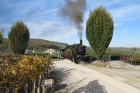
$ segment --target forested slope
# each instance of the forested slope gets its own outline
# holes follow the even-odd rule
[[[28,49],[29,49],[33,50],[37,52],[42,52],[50,48],[58,50],[66,47],[68,44],[66,43],[57,42],[51,41],[40,39],[31,39],[29,40]],[[3,44],[2,51],[5,52],[9,52],[10,51],[8,47],[8,39],[3,39]]]

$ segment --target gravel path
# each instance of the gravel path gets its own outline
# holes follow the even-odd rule
[[[60,61],[54,61],[55,65],[55,68],[53,72],[52,71],[52,76],[54,77],[56,84],[56,89],[55,93],[140,93],[140,89],[137,88],[123,82],[109,76],[101,73],[102,72],[95,71],[95,70],[84,66],[80,64],[78,64],[78,65],[68,60],[62,60]]]
[[[137,88],[140,89],[140,71],[138,70],[132,69],[128,68],[130,69],[118,68],[114,67],[113,69],[113,67],[109,68],[103,68],[92,66],[94,65],[86,64],[88,65],[84,65],[87,67],[97,71],[104,74],[117,80],[121,81]]]
[[[129,63],[125,63],[121,61],[109,61],[109,63],[107,67],[115,68],[122,69],[131,70],[140,71],[140,66],[136,66],[128,64]]]

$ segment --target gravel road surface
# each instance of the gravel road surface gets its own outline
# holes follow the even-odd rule
[[[76,64],[68,60],[64,59],[65,60],[54,61],[55,65],[55,67],[52,73],[52,77],[53,77],[56,83],[56,89],[55,93],[140,93],[140,89],[135,87],[131,85],[121,81],[122,80],[116,79],[114,78],[101,72],[102,71],[97,71],[92,68],[86,67],[80,64]]]

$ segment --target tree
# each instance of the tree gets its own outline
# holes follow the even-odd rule
[[[13,53],[18,54],[24,54],[25,51],[28,45],[29,40],[30,36],[28,27],[21,21],[19,21],[15,23],[11,28],[11,30],[8,35],[9,46],[10,48],[13,52]]]
[[[0,31],[0,51],[2,46],[3,40],[3,35]]]
[[[96,55],[97,60],[101,60],[102,57],[109,45],[111,41],[113,35],[113,31],[114,27],[113,22],[111,15],[104,7],[101,6],[97,8],[92,12],[90,12],[89,18],[88,18],[86,26],[86,37],[89,42],[89,43],[93,49]]]

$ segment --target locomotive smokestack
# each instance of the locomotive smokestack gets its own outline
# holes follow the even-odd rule
[[[80,39],[80,46],[82,46],[82,39]]]

